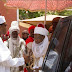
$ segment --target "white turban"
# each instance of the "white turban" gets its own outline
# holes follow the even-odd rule
[[[0,24],[5,23],[3,22],[7,22],[6,21],[4,16],[0,16]]]
[[[45,36],[48,35],[48,30],[45,28],[39,27],[35,27],[34,32],[34,34],[40,34]]]
[[[20,28],[19,30],[18,22],[16,21],[12,21],[11,26],[9,29],[10,35],[13,31],[17,31],[19,34]]]

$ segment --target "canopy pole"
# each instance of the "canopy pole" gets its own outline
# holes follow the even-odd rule
[[[17,19],[19,25],[19,9],[17,7]]]
[[[45,0],[45,15],[44,26],[46,23],[46,18],[47,6],[47,0]]]

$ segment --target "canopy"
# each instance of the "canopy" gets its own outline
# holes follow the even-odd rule
[[[32,25],[36,25],[41,22],[44,23],[44,19],[45,17],[43,16],[39,17],[30,19],[20,20],[22,22],[27,23]],[[63,18],[68,16],[64,16],[54,15],[46,15],[46,19],[46,24],[51,24],[51,20],[52,22],[53,18],[58,17],[62,17]]]
[[[55,11],[58,10],[62,10],[69,7],[72,7],[72,0],[6,0],[6,4],[4,4],[8,7],[19,8],[27,10],[34,11],[44,10],[45,12],[46,5],[45,7],[47,1],[47,10]]]
[[[72,0],[6,0],[5,6],[14,8],[18,8],[27,10],[32,11],[45,11],[45,19],[44,24],[46,24],[46,14],[47,10],[50,11],[54,11],[58,10],[58,11],[62,10],[66,8],[72,7]],[[19,15],[18,16],[19,18]]]
[[[26,28],[28,28],[32,25],[26,23],[20,22],[19,21],[19,25]]]

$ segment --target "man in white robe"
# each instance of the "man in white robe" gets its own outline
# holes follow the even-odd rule
[[[5,44],[9,49],[11,53],[12,58],[18,57],[16,58],[23,57],[23,53],[25,50],[25,41],[21,38],[20,37],[18,34],[19,34],[20,30],[19,26],[17,21],[12,21],[11,26],[9,29],[10,37],[7,41],[4,41]],[[19,67],[14,68],[16,67],[13,68],[12,66],[11,70],[10,68],[11,72],[18,72],[22,71],[23,72],[24,71],[23,66],[21,66]]]
[[[42,65],[46,52],[47,51],[49,42],[48,39],[47,34],[48,36],[48,32],[46,28],[39,27],[35,27],[34,34],[34,41],[32,45],[32,49],[34,56],[35,60],[33,69],[34,68],[35,69],[41,68],[39,67],[42,67]],[[46,66],[47,66],[46,70],[43,71],[46,72],[53,72],[54,68],[54,66],[56,63],[57,58],[58,56],[57,52],[56,52],[52,50],[49,52],[49,55],[47,59]],[[39,72],[42,72],[40,69]]]
[[[12,60],[11,54],[9,50],[4,44],[1,38],[1,35],[6,33],[5,32],[4,30],[6,30],[6,24],[5,23],[6,21],[4,16],[0,16],[0,72],[10,72],[10,67],[17,67],[25,64],[25,61],[23,57],[19,58],[13,58]],[[24,57],[25,57],[25,56],[24,55]]]

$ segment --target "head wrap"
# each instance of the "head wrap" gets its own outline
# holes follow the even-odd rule
[[[41,23],[40,23],[36,25],[38,26],[36,27],[40,27],[45,28],[45,25]]]
[[[61,17],[57,17],[52,20],[53,29],[54,31],[58,22]]]
[[[30,30],[35,28],[36,27],[32,25],[32,26],[29,27],[28,31],[30,34]]]
[[[5,17],[4,16],[0,16],[0,24],[2,24],[6,22]]]
[[[16,21],[12,21],[11,26],[9,29],[10,35],[11,35],[13,31],[17,31],[19,34],[20,28],[19,30],[18,22]]]
[[[35,27],[34,32],[34,34],[40,34],[45,36],[48,35],[48,30],[45,28],[39,27]]]

